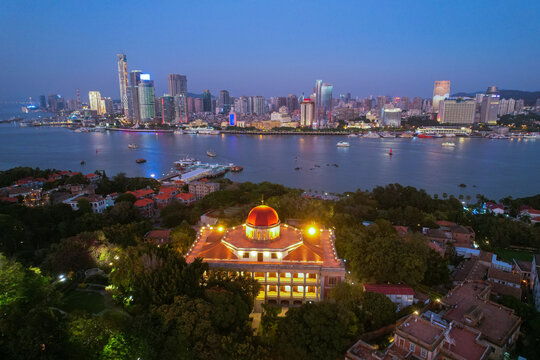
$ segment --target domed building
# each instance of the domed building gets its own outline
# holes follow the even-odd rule
[[[258,205],[251,210],[244,224],[226,229],[219,227],[203,226],[199,232],[196,240],[186,256],[188,263],[200,257],[213,268],[219,268],[246,273],[260,282],[261,290],[256,298],[255,309],[260,310],[261,303],[271,303],[285,306],[300,305],[307,302],[318,301],[326,298],[330,289],[345,279],[344,262],[337,257],[334,242],[333,230],[309,228],[304,230],[282,223],[277,213],[272,207],[265,205]]]

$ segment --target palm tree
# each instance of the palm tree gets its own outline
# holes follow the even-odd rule
[[[442,195],[445,200],[448,196],[448,195],[445,191]]]

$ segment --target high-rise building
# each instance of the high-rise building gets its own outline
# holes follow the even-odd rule
[[[304,126],[311,127],[313,126],[316,120],[316,116],[315,103],[310,100],[312,99],[306,98],[301,102],[300,107],[300,126]]]
[[[100,105],[102,111],[102,115],[108,114],[106,115],[112,115],[114,112],[114,108],[112,99],[109,97],[104,97],[106,98],[101,98]]]
[[[195,98],[194,101],[194,112],[197,113],[202,113],[203,111],[203,102],[201,98]]]
[[[81,99],[80,95],[80,91],[77,87],[76,92],[76,109],[81,109],[82,107]]]
[[[140,81],[137,88],[139,105],[139,110],[140,122],[144,122],[142,123],[153,121],[156,116],[156,111],[154,91],[154,85],[153,80],[151,80],[149,74],[140,74]]]
[[[440,109],[438,118],[440,123],[445,124],[453,124],[458,125],[463,124],[473,124],[475,117],[475,110],[476,104],[474,99],[465,99],[460,98],[456,99],[445,99],[440,102]]]
[[[202,102],[203,107],[202,111],[205,112],[212,112],[212,100],[210,91],[207,89],[205,89],[203,93],[203,97]]]
[[[128,88],[128,119],[133,123],[138,124],[140,121],[140,110],[139,101],[138,88],[140,81],[140,77],[142,72],[139,70],[132,70],[130,73],[130,85]]]
[[[377,96],[377,110],[379,110],[379,111],[383,108],[386,103],[386,97],[384,96]]]
[[[422,99],[419,97],[414,97],[412,102],[411,105],[411,109],[421,110],[422,108]]]
[[[439,111],[439,102],[449,97],[450,95],[450,81],[448,80],[444,80],[442,81],[435,81],[433,95],[432,111],[436,113]]]
[[[44,95],[40,95],[39,100],[40,98],[40,108],[42,109],[46,109],[47,107],[47,103],[46,96]]]
[[[314,87],[315,103],[316,118],[315,120],[318,124],[322,121],[323,117],[322,110],[321,101],[322,103],[322,80],[316,80],[315,89]]]
[[[520,113],[521,113],[524,107],[524,101],[523,99],[519,99],[515,101],[515,112]]]
[[[220,90],[220,93],[217,102],[217,107],[222,110],[221,111],[222,113],[227,114],[229,113],[230,109],[231,102],[229,92],[226,90]]]
[[[117,54],[118,72],[119,77],[120,99],[125,116],[129,114],[129,107],[128,94],[127,90],[129,85],[128,83],[127,60],[126,54]]]
[[[402,110],[407,111],[410,109],[410,101],[409,97],[403,97],[400,99],[400,103],[398,105]]]
[[[298,102],[298,98],[297,96],[293,94],[289,94],[287,98],[287,106],[289,113],[293,113],[298,107],[299,103]]]
[[[54,113],[57,112],[61,111],[65,109],[65,102],[63,97],[59,94],[52,94],[48,96],[48,98],[49,110]]]
[[[498,115],[502,116],[504,115],[513,113],[515,109],[515,101],[512,97],[511,99],[501,99],[499,102],[499,106]]]
[[[162,123],[165,124],[172,124],[176,121],[175,98],[174,96],[169,95],[165,95],[160,98],[161,112]]]
[[[187,78],[185,75],[173,74],[169,74],[168,76],[169,90],[169,95],[173,96],[173,97],[177,95],[182,95],[187,96]]]
[[[260,96],[253,96],[255,97],[251,97],[252,101],[252,113],[257,115],[261,115],[265,113],[265,101],[264,97]]]
[[[383,109],[381,109],[381,117],[382,123],[384,126],[395,127],[400,127],[401,125],[401,111],[403,111],[399,108],[389,108],[383,107]]]
[[[486,93],[482,99],[481,109],[480,114],[480,122],[488,124],[496,124],[498,116],[499,104],[500,97],[497,87],[492,86],[487,89]]]
[[[101,96],[99,91],[89,91],[89,102],[90,110],[98,111],[97,112],[97,114],[99,115],[103,114],[101,112],[100,102],[101,100]]]
[[[176,122],[179,123],[187,123],[188,106],[187,97],[184,95],[181,94],[174,96],[174,102],[175,112]]]
[[[188,114],[191,114],[195,112],[195,98],[191,97],[188,97],[187,100],[187,108]]]
[[[325,125],[331,121],[332,99],[333,85],[325,83],[321,87],[321,96],[322,118],[318,119],[320,120],[319,125],[327,126]]]

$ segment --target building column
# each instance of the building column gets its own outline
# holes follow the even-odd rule
[[[265,280],[264,284],[265,290],[265,304],[267,301],[267,297],[268,283],[268,279],[267,281],[268,277],[268,272],[265,271]]]
[[[304,273],[303,291],[303,301],[305,301],[306,297],[306,274],[308,273]]]
[[[280,282],[281,276],[280,278],[281,273],[279,272],[276,273],[277,277],[277,291],[278,303],[279,306],[280,302],[280,288],[281,280]]]
[[[294,278],[294,275],[291,271],[290,275],[291,273],[290,282],[290,293],[289,295],[292,300],[293,302],[294,300],[293,294],[294,280],[293,282]]]

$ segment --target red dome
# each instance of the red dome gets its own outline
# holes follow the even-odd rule
[[[259,226],[266,227],[275,225],[279,222],[279,218],[277,212],[272,208],[268,206],[264,205],[259,205],[261,206],[254,207],[250,212],[247,218],[246,224],[253,226]]]

